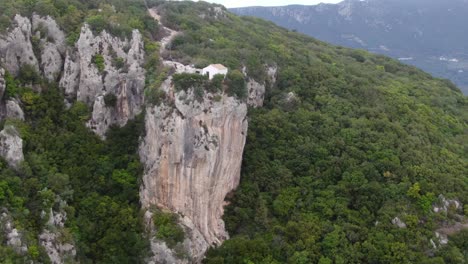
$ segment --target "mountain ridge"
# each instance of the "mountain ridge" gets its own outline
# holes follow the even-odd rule
[[[468,51],[465,46],[467,33],[461,25],[466,23],[464,14],[468,11],[468,1],[462,0],[424,2],[426,1],[383,1],[379,0],[363,1],[353,1],[349,0],[336,4],[321,4],[312,6],[296,5],[277,7],[250,7],[229,9],[231,11],[240,15],[249,15],[256,16],[273,21],[286,28],[293,29],[325,41],[340,45],[364,49],[377,53],[384,54],[419,67],[432,73],[439,77],[451,79],[466,93],[468,92]]]

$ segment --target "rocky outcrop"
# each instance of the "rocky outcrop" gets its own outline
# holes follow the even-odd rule
[[[181,223],[190,230],[188,243],[184,243],[194,262],[199,261],[208,247],[218,245],[228,237],[222,220],[224,200],[227,194],[238,186],[240,175],[240,168],[247,130],[247,105],[234,98],[223,94],[218,102],[213,99],[213,95],[207,93],[200,102],[196,100],[192,90],[187,93],[183,91],[175,94],[174,107],[164,104],[147,109],[146,122],[146,135],[140,147],[140,156],[145,168],[140,195],[142,206],[148,208],[155,205],[172,211],[181,215]],[[170,82],[164,82],[162,89],[166,90],[171,89]]]
[[[76,251],[75,247],[71,241],[65,241],[63,234],[64,227],[67,217],[66,212],[55,212],[51,209],[49,213],[49,218],[45,228],[39,237],[39,241],[46,251],[52,264],[72,263],[76,255]]]
[[[468,229],[468,221],[463,214],[463,204],[457,199],[447,199],[444,195],[440,194],[437,200],[433,205],[433,212],[437,214],[443,214],[450,217],[450,221],[441,221],[440,226],[435,232],[435,241],[438,242],[432,245],[443,245],[448,244],[449,240],[449,236],[453,235],[460,232],[464,229]]]
[[[10,32],[5,36],[0,36],[0,55],[1,61],[4,66],[11,74],[15,75],[19,73],[21,66],[30,65],[39,72],[39,63],[34,53],[31,40],[32,34],[32,28],[31,21],[27,18],[17,15],[14,18]]]
[[[88,122],[88,126],[100,136],[104,136],[109,126],[115,124],[121,126],[141,112],[143,101],[143,91],[145,83],[144,56],[144,46],[142,36],[137,29],[133,31],[131,39],[120,39],[105,32],[95,35],[87,25],[82,26],[80,37],[74,48],[66,48],[65,35],[60,29],[55,20],[48,16],[44,17],[34,14],[31,19],[17,15],[8,33],[4,36],[0,36],[0,59],[7,71],[14,75],[18,74],[22,66],[30,65],[45,78],[51,81],[58,81],[70,103],[76,100],[84,102],[91,107],[98,106],[93,109],[92,119]],[[109,93],[116,97],[115,104],[104,106],[102,98]],[[17,106],[10,103],[10,110],[15,110],[15,117],[20,117]],[[102,56],[103,60],[102,65],[97,65],[93,59],[97,56]],[[7,105],[3,104],[1,111],[4,116]],[[4,90],[4,87],[0,84],[0,90]]]
[[[198,69],[189,65],[185,65],[181,63],[173,61],[163,61],[163,66],[173,69],[177,74],[184,73],[191,73],[189,74],[201,73],[202,71],[202,69]]]
[[[39,58],[40,62],[40,67],[44,77],[50,81],[56,81],[62,72],[64,62],[64,58],[66,49],[65,36],[64,32],[60,29],[55,20],[49,16],[45,17],[41,17],[35,14],[32,18],[32,23],[34,35],[39,41],[38,45],[41,49],[41,53]]]
[[[67,98],[71,99],[75,98],[93,107],[92,119],[88,122],[88,126],[99,135],[103,137],[109,125],[116,124],[121,126],[141,112],[143,101],[143,92],[145,83],[144,56],[144,48],[142,36],[137,29],[133,31],[131,40],[122,40],[103,31],[98,35],[94,35],[89,26],[85,25],[81,31],[80,37],[76,44],[76,50],[67,52],[65,60],[63,77],[60,81],[60,85],[64,90]],[[115,104],[109,105],[105,104],[104,96],[109,94],[115,97]],[[96,56],[104,60],[103,65],[96,65]]]
[[[252,78],[248,78],[247,87],[248,95],[248,99],[247,101],[248,105],[254,108],[262,107],[263,105],[266,89],[266,85],[272,86],[276,83],[277,75],[277,66],[266,66],[265,68],[267,75],[267,80],[263,84],[258,82]],[[244,75],[247,75],[247,69],[244,67],[243,71]]]
[[[277,66],[268,66],[267,68],[267,72],[268,80],[270,84],[270,85],[274,85],[276,83],[277,79],[277,73],[278,69]]]
[[[19,102],[16,99],[6,100],[3,97],[5,92],[6,86],[5,80],[4,77],[5,73],[4,69],[0,68],[0,120],[6,118],[24,120],[24,113],[20,106]]]
[[[247,82],[248,98],[248,105],[255,108],[264,106],[263,105],[264,97],[266,89],[264,84],[261,84],[252,79],[251,79]]]
[[[7,100],[5,105],[6,111],[6,117],[9,118],[13,119],[24,120],[24,113],[17,100],[13,99],[14,100]]]
[[[464,207],[462,205],[459,200],[453,199],[446,199],[442,194],[438,196],[438,200],[433,206],[433,211],[436,213],[448,213],[446,212],[450,209],[448,208],[452,208],[456,211]]]
[[[448,241],[448,237],[447,235],[443,233],[435,232],[435,236],[437,241],[440,245],[444,245],[448,244],[449,240]]]
[[[11,167],[17,168],[24,159],[23,152],[23,141],[19,135],[19,134],[15,127],[10,125],[6,125],[0,133],[0,156],[4,158]]]
[[[396,218],[393,218],[391,222],[392,222],[392,224],[397,226],[399,228],[405,228],[407,227],[405,222],[404,222],[398,217],[394,217]]]
[[[4,209],[0,216],[0,230],[4,233],[6,240],[6,245],[12,248],[16,253],[21,254],[27,253],[28,248],[23,238],[23,234],[14,226],[14,222],[10,214]]]
[[[153,220],[153,214],[149,209],[145,213],[144,217],[146,224],[147,230],[150,235],[150,247],[153,254],[150,258],[146,260],[146,263],[151,264],[165,264],[163,263],[171,264],[175,263],[180,264],[187,264],[189,263],[188,259],[180,256],[176,250],[171,248],[163,241],[156,238],[157,229],[156,231]],[[186,241],[190,242],[190,238],[186,238],[184,242]],[[183,245],[184,249],[190,248]]]

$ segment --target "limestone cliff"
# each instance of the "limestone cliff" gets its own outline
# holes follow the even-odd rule
[[[141,112],[143,101],[143,91],[145,83],[144,56],[144,49],[142,37],[138,30],[133,31],[131,40],[122,40],[109,34],[104,31],[96,36],[86,24],[82,29],[74,50],[69,50],[66,55],[63,76],[60,81],[60,86],[64,89],[66,97],[70,99],[75,98],[93,107],[92,119],[87,123],[89,127],[99,135],[103,137],[110,125],[116,124],[121,126]],[[106,105],[104,98],[107,94],[115,98],[115,104]],[[103,70],[94,62],[96,56],[100,56],[104,59]],[[115,61],[121,61],[124,65],[116,65]]]
[[[50,81],[56,81],[61,74],[63,67],[63,59],[66,49],[65,36],[64,32],[60,29],[55,20],[48,16],[44,17],[34,14],[32,18],[33,37],[38,41],[38,45],[40,49],[40,54],[36,54],[37,58],[40,63],[40,68],[44,77]]]
[[[242,156],[247,132],[247,106],[262,107],[266,85],[273,82],[277,69],[270,67],[268,71],[271,80],[261,84],[248,77],[249,97],[245,102],[223,93],[215,94],[205,93],[202,99],[196,97],[193,90],[175,92],[170,75],[160,88],[168,95],[164,102],[156,106],[147,106],[145,119],[146,133],[140,145],[140,157],[145,169],[140,192],[142,207],[148,210],[147,221],[151,223],[151,208],[155,206],[172,211],[180,216],[180,225],[184,228],[186,235],[183,247],[189,258],[183,260],[163,242],[152,238],[151,245],[155,255],[150,262],[157,263],[177,263],[200,262],[209,247],[219,245],[228,238],[222,218],[225,196],[239,185]],[[143,38],[138,30],[134,30],[130,39],[120,39],[106,32],[93,32],[87,24],[82,27],[78,41],[71,47],[66,45],[64,33],[52,18],[33,15],[30,19],[17,15],[7,34],[0,37],[0,63],[11,75],[18,75],[22,67],[29,65],[49,81],[58,82],[69,104],[80,101],[92,108],[92,114],[87,126],[103,138],[109,126],[114,124],[122,126],[141,112],[144,105],[145,57]],[[75,251],[73,244],[60,243],[60,237],[53,230],[63,228],[63,213],[51,211],[48,224],[49,228],[45,228],[39,239],[53,263],[63,263],[66,256],[74,257]],[[17,167],[23,159],[21,138],[15,128],[8,126],[0,134],[0,153],[12,166]],[[25,119],[20,102],[14,98],[2,99],[5,91],[4,70],[0,69],[0,117]],[[171,68],[174,73],[196,73],[196,68],[171,61],[163,61],[162,66]],[[169,34],[162,39],[161,54],[178,32],[162,27]],[[160,18],[156,11],[152,10],[153,17]]]
[[[119,39],[105,32],[95,33],[85,24],[82,28],[79,39],[73,47],[67,46],[64,33],[54,19],[33,14],[30,18],[17,15],[5,34],[0,34],[0,121],[7,119],[25,120],[19,97],[6,96],[7,87],[5,79],[6,72],[17,77],[25,65],[33,69],[43,78],[51,82],[58,82],[70,104],[81,101],[92,107],[92,118],[87,124],[94,132],[103,137],[110,125],[115,124],[122,126],[141,111],[143,103],[143,91],[145,83],[145,71],[143,67],[145,58],[142,36],[138,30],[133,30],[131,39]],[[76,253],[73,241],[66,241],[62,232],[65,228],[66,214],[63,210],[57,212],[51,210],[48,221],[38,239],[48,255],[52,263],[71,263]],[[6,160],[11,167],[18,169],[23,159],[23,142],[17,129],[8,122],[0,133],[0,156]],[[0,222],[4,225],[8,244],[20,253],[27,251],[27,246],[21,241],[21,232],[12,227],[13,218],[4,214],[0,218]],[[100,69],[93,59],[97,56],[102,56],[104,69]],[[111,94],[112,104],[106,104],[105,96]],[[39,92],[40,86],[24,84]]]
[[[175,108],[164,104],[147,109],[146,124],[146,136],[141,145],[140,156],[146,167],[140,194],[142,205],[146,209],[153,205],[168,209],[181,215],[183,225],[192,228],[192,235],[200,233],[202,237],[191,237],[192,245],[188,248],[194,260],[200,259],[207,248],[213,245],[218,245],[228,237],[222,220],[224,200],[227,193],[236,188],[239,182],[242,156],[247,130],[247,105],[232,97],[225,95],[218,101],[213,100],[213,95],[206,94],[201,103],[194,99],[193,91],[189,90],[188,94],[183,91],[175,94]]]
[[[96,35],[86,24],[82,27],[80,36],[74,47],[67,47],[64,33],[59,27],[54,19],[33,14],[32,19],[16,15],[8,33],[0,36],[0,62],[9,73],[16,76],[22,67],[29,65],[49,81],[57,81],[71,104],[76,100],[84,102],[93,108],[92,117],[87,124],[94,132],[103,137],[110,125],[115,124],[121,126],[141,112],[143,101],[143,91],[145,83],[145,69],[143,68],[145,55],[142,34],[137,30],[133,31],[131,39],[121,39],[113,36],[104,31]],[[105,94],[115,98],[115,103],[107,106],[104,101]],[[103,57],[103,65],[96,65],[94,59],[98,56]],[[16,111],[16,116],[21,117],[16,106],[10,103],[10,110]],[[0,112],[5,116],[6,105],[0,106]],[[0,84],[0,88],[4,92],[4,85]],[[5,73],[1,71],[0,78]]]
[[[149,210],[154,206],[179,214],[180,225],[185,229],[186,237],[182,246],[189,259],[177,258],[177,253],[163,242],[153,238],[151,244],[154,256],[149,263],[197,263],[201,261],[206,251],[210,247],[219,245],[229,237],[222,219],[225,196],[239,185],[241,163],[247,132],[247,105],[254,107],[262,107],[265,91],[265,86],[248,77],[248,100],[242,101],[224,94],[215,94],[205,93],[202,99],[197,100],[193,90],[175,92],[171,76],[159,87],[168,95],[169,101],[146,109],[146,134],[140,146],[140,156],[145,168],[140,194],[140,198],[143,208]],[[173,61],[163,61],[164,66],[172,69],[173,73],[196,73],[198,69]],[[173,38],[181,33],[162,26],[162,31],[169,32],[162,40],[161,55]],[[276,80],[276,68],[267,68],[270,84]],[[148,211],[146,216],[150,229],[154,232],[151,222],[152,213]],[[149,11],[154,18],[160,21],[160,16],[155,9]]]
[[[39,72],[39,63],[33,51],[33,47],[31,39],[32,37],[32,28],[31,21],[27,18],[17,15],[16,15],[13,21],[10,31],[5,35],[0,37],[0,60],[4,66],[10,73],[14,75],[18,74],[21,67],[25,65],[30,65]]]

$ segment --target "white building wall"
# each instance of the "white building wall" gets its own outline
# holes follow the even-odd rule
[[[217,74],[219,74],[226,75],[228,71],[227,69],[221,70],[217,69],[217,68],[210,65],[210,66],[207,67],[203,69],[202,74],[204,75],[209,74],[209,78],[210,80]]]

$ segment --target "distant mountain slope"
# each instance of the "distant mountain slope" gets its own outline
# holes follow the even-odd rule
[[[438,0],[434,1],[412,0],[346,0],[338,4],[321,4],[313,6],[306,6],[294,5],[282,7],[252,7],[231,9],[235,14],[260,17],[274,22],[289,29],[293,29],[325,41],[340,45],[356,48],[362,48],[374,52],[388,55],[421,68],[437,76],[450,79],[460,87],[464,93],[468,94],[468,27],[468,0]]]

